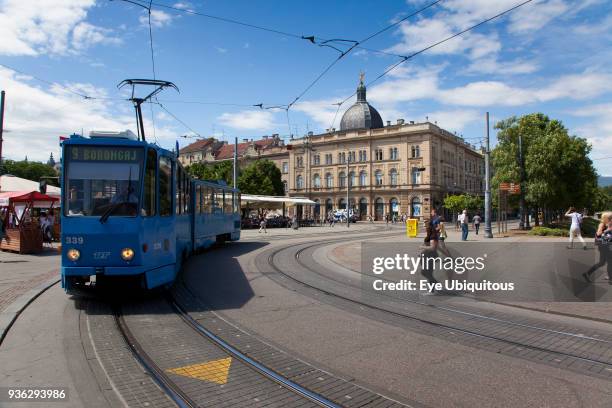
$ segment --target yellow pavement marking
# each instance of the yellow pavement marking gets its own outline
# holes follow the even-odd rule
[[[227,383],[227,381],[230,367],[232,360],[231,356],[226,358],[191,365],[165,370],[168,372],[179,375],[204,381],[212,382],[223,385]]]

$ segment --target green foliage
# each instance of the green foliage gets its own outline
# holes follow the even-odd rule
[[[44,163],[25,160],[21,161],[4,160],[0,169],[0,174],[11,174],[17,177],[23,178],[38,182],[43,176],[50,177],[57,177],[58,175],[54,168]],[[47,179],[48,183],[51,185],[59,186],[58,179]]]
[[[280,169],[270,160],[257,160],[242,170],[238,180],[238,186],[242,193],[250,194],[271,195],[284,195],[284,187],[282,182]]]
[[[541,236],[558,236],[556,237],[564,236],[568,235],[568,230],[564,229],[556,228],[552,228],[548,227],[538,226],[539,227],[534,227],[529,231],[528,235]]]
[[[223,161],[221,162],[212,164],[198,163],[193,164],[186,169],[193,176],[203,180],[224,180],[229,185],[233,184],[233,161]]]
[[[467,209],[471,211],[477,211],[481,210],[484,206],[484,201],[482,197],[465,194],[461,195],[455,195],[447,196],[444,200],[444,207],[450,211],[454,213],[460,212],[464,209]]]
[[[572,206],[594,210],[596,206],[600,205],[597,184],[597,175],[591,161],[588,157],[591,147],[584,138],[569,135],[567,130],[560,121],[552,120],[540,112],[519,117],[513,117],[496,123],[498,143],[492,154],[492,161],[495,173],[492,179],[493,191],[497,190],[500,182],[519,182],[520,178],[518,155],[518,139],[521,134],[527,182],[525,186],[527,204],[532,207],[558,209]]]

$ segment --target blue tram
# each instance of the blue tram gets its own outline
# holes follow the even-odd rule
[[[62,287],[69,292],[84,287],[94,280],[98,283],[114,277],[133,277],[146,289],[170,285],[175,279],[185,259],[191,254],[216,242],[234,241],[240,239],[240,193],[225,184],[192,179],[177,160],[175,153],[138,139],[131,131],[117,133],[109,132],[92,132],[89,139],[75,134],[63,142],[61,265]]]

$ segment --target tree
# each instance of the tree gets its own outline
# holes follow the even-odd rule
[[[54,168],[46,164],[39,162],[34,162],[26,160],[20,161],[4,160],[0,169],[0,174],[11,174],[17,177],[23,178],[38,182],[44,177],[53,177],[53,178],[48,179],[48,183],[55,186],[59,185],[58,180],[54,178],[57,177],[57,173]]]
[[[273,195],[284,195],[284,187],[281,178],[281,173],[277,166],[272,161],[263,159],[255,161],[241,171],[238,181],[238,186],[242,193],[250,194]]]
[[[528,207],[559,210],[572,206],[579,208],[587,207],[593,209],[594,201],[597,195],[597,175],[592,163],[588,157],[591,147],[584,138],[569,135],[567,130],[560,121],[551,119],[542,113],[533,113],[518,118],[514,117],[500,121],[496,124],[498,143],[492,153],[492,162],[494,169],[492,184],[493,190],[497,190],[502,182],[519,182],[520,171],[518,159],[518,139],[521,134],[526,178],[526,184],[520,187],[525,188],[525,199]]]
[[[484,205],[482,197],[474,195],[465,194],[461,195],[453,195],[447,196],[444,200],[444,207],[450,211],[454,213],[458,213],[465,209],[472,211],[480,211]]]
[[[233,185],[233,161],[223,161],[221,162],[212,164],[202,163],[196,163],[187,167],[187,171],[193,176],[203,180],[224,180],[229,185]]]

